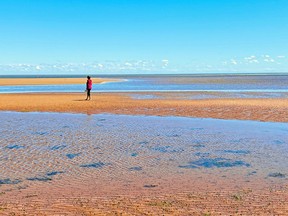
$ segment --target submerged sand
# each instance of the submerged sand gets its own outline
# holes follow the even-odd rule
[[[146,116],[113,115],[109,114],[89,115],[49,113],[25,113],[5,112],[0,114],[1,121],[0,160],[0,215],[52,215],[215,215],[284,215],[288,213],[287,150],[286,134],[288,129],[286,123],[278,123],[247,121],[229,121],[225,120]]]

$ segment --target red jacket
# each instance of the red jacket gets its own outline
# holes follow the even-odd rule
[[[86,84],[86,88],[87,90],[91,90],[92,88],[92,80],[90,79],[88,79]]]

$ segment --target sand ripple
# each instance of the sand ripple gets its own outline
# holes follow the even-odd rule
[[[178,117],[133,116],[104,114],[96,115],[45,113],[25,113],[1,112],[0,145],[0,192],[6,201],[1,204],[11,201],[21,203],[22,196],[34,196],[43,201],[49,197],[57,200],[61,197],[68,199],[74,197],[85,197],[125,195],[155,194],[180,193],[192,191],[197,192],[205,190],[212,191],[218,190],[232,191],[240,187],[252,187],[259,190],[276,185],[287,185],[287,178],[288,128],[287,123],[269,123],[250,121],[236,121],[209,119],[201,119]]]

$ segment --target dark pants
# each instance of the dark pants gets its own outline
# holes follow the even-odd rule
[[[87,89],[87,98],[90,97],[90,93],[91,89]]]

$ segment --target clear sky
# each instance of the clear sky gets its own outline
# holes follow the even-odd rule
[[[27,73],[83,73],[87,72],[112,73],[168,73],[231,72],[288,72],[288,0],[283,0],[0,0],[0,74]]]

